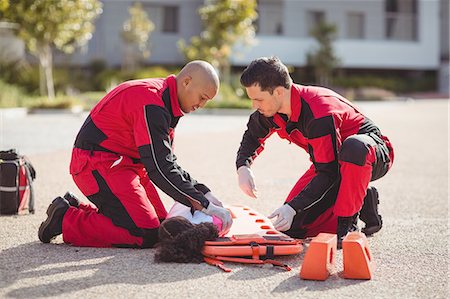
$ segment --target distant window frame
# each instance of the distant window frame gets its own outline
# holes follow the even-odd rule
[[[319,10],[308,10],[307,13],[307,30],[308,28],[307,35],[310,36],[311,36],[311,30],[319,24],[321,23],[319,22],[325,22],[326,20],[326,16],[325,11]]]
[[[402,1],[403,6],[408,0],[385,0],[385,37],[387,40],[418,41],[418,24],[419,20],[418,13],[418,0],[410,0],[410,11],[401,11],[401,6],[398,4]],[[410,28],[410,31],[406,30]]]
[[[257,18],[252,22],[255,27],[255,34],[260,35],[280,36],[284,35],[284,31],[283,16],[283,9],[284,5],[283,1],[275,0],[269,2],[275,3],[279,6],[279,10],[276,14],[277,19],[280,19],[275,22],[271,22],[272,25],[268,31],[266,26],[263,31],[261,28],[261,19],[262,13],[261,8],[267,8],[264,1],[262,4],[261,1],[257,0],[256,13],[257,11]],[[262,18],[264,25],[268,24],[266,18]],[[273,18],[274,15],[272,10],[271,17]],[[267,13],[266,9],[262,11]]]
[[[161,31],[164,33],[178,33],[179,31],[179,6],[169,5],[165,5],[161,7],[163,12],[162,26]]]
[[[363,12],[359,11],[352,11],[347,13],[347,26],[346,37],[349,39],[365,39],[366,32],[365,15]],[[352,27],[356,25],[359,27],[356,30]],[[359,24],[352,24],[354,23],[358,23]]]

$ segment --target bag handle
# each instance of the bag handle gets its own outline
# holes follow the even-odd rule
[[[18,155],[16,150],[14,149],[10,149],[8,150],[0,151],[0,160],[5,160],[7,161],[19,159],[19,155]]]
[[[21,167],[25,170],[25,174],[27,183],[29,189],[29,193],[28,208],[29,213],[34,214],[35,212],[35,197],[33,185],[33,182],[36,177],[36,173],[35,169],[28,158],[29,157],[27,157],[23,155],[18,155],[18,159],[20,167]]]
[[[33,181],[35,177],[35,173],[34,169],[31,165],[31,163],[27,163],[25,159],[25,163],[24,166],[27,178],[27,182],[29,186],[30,196],[28,204],[29,208],[29,213],[34,214],[35,211],[34,208],[35,199],[34,194]],[[31,170],[30,168],[31,166]]]

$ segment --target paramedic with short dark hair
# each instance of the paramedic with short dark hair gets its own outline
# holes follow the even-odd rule
[[[41,241],[45,243],[62,233],[64,242],[79,246],[102,247],[135,247],[144,248],[153,247],[158,240],[158,230],[161,221],[166,218],[167,212],[153,184],[175,200],[195,210],[200,210],[209,215],[220,218],[223,230],[228,230],[232,222],[230,213],[205,185],[198,182],[177,164],[177,160],[172,147],[175,127],[182,116],[203,106],[218,93],[219,81],[217,74],[211,65],[204,61],[191,61],[176,76],[172,75],[166,78],[129,81],[121,84],[110,92],[93,108],[77,136],[72,154],[70,171],[76,184],[82,192],[96,207],[81,203],[73,196],[69,194],[55,199],[47,210],[48,218],[41,225],[38,235]]]
[[[358,217],[366,224],[362,231],[368,235],[381,230],[382,220],[378,212],[378,191],[373,187],[369,187],[369,182],[383,177],[391,167],[394,159],[394,152],[391,144],[376,125],[352,104],[340,95],[326,88],[299,85],[293,83],[286,66],[276,57],[262,57],[251,62],[241,75],[241,83],[246,89],[248,96],[257,110],[250,117],[237,154],[236,164],[239,184],[244,193],[252,197],[257,197],[253,174],[250,168],[254,160],[264,147],[265,140],[275,132],[282,138],[297,145],[309,153],[312,165],[300,178],[293,188],[282,206],[275,210],[268,218],[276,218],[274,222],[275,228],[293,237],[302,238],[315,236],[321,232],[336,233],[338,237],[338,246],[340,246],[343,238],[349,231],[355,230]]]

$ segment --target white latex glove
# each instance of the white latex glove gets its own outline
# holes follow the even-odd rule
[[[254,177],[253,173],[249,167],[244,165],[244,166],[239,167],[237,171],[238,175],[238,179],[239,185],[242,191],[249,196],[255,198],[257,198],[257,191],[254,180]]]
[[[210,202],[216,205],[216,206],[223,207],[223,205],[221,201],[212,194],[212,192],[208,192],[204,195],[209,201]]]
[[[284,205],[277,209],[270,215],[269,214],[268,218],[273,218],[277,215],[277,218],[274,223],[273,223],[276,230],[281,231],[286,231],[291,228],[294,216],[296,215],[296,211],[288,204],[284,204]]]
[[[228,209],[221,207],[218,206],[210,202],[207,208],[202,208],[202,212],[208,215],[212,216],[214,215],[222,220],[222,232],[229,231],[230,228],[232,224],[232,219],[231,214]]]

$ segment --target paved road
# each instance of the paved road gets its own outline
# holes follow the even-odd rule
[[[181,297],[210,298],[231,298],[251,296],[255,298],[277,297],[288,298],[448,298],[449,262],[448,171],[449,101],[414,101],[412,102],[360,103],[361,108],[373,119],[392,140],[396,148],[395,166],[388,175],[374,184],[380,190],[381,202],[380,208],[385,225],[381,232],[369,240],[376,269],[373,280],[367,281],[341,279],[342,263],[341,251],[337,256],[337,269],[325,283],[299,280],[298,274],[303,255],[281,259],[294,267],[291,272],[265,267],[228,264],[234,271],[227,274],[205,264],[154,264],[152,250],[78,248],[65,245],[59,236],[54,244],[41,244],[37,238],[37,230],[41,221],[45,220],[45,209],[54,197],[70,189],[81,195],[72,182],[67,172],[73,138],[85,118],[68,115],[32,115],[14,120],[0,113],[0,148],[16,147],[29,156],[39,172],[36,183],[37,201],[36,215],[0,217],[0,297],[27,298],[54,296],[67,298],[100,297],[176,298]],[[303,151],[275,136],[268,141],[265,151],[253,165],[260,196],[257,200],[246,198],[236,186],[234,159],[246,121],[246,116],[196,115],[185,116],[180,122],[176,140],[176,151],[180,162],[193,176],[206,183],[224,201],[231,204],[246,204],[266,215],[279,206],[297,179],[308,166],[308,157]],[[171,200],[163,195],[165,206],[170,208]]]

